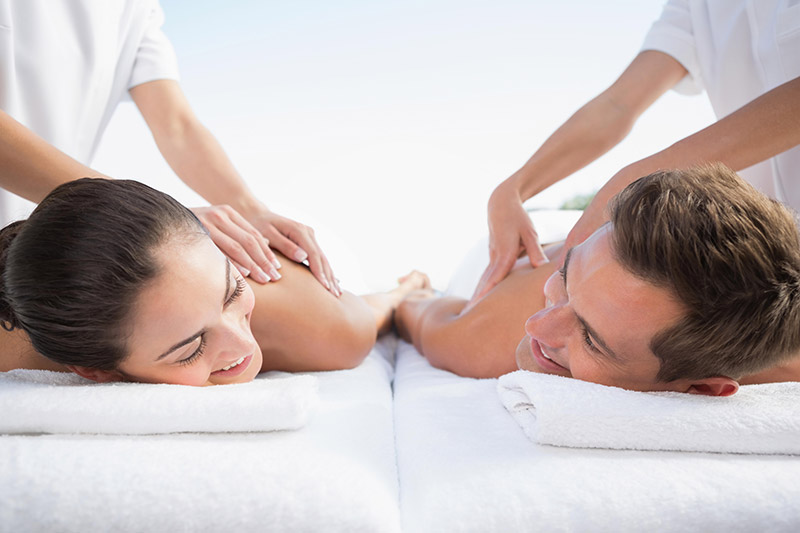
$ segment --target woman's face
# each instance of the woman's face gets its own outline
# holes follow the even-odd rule
[[[251,332],[250,321],[255,302],[253,291],[209,238],[184,234],[172,238],[158,249],[155,255],[162,271],[141,292],[134,307],[131,333],[126,342],[130,352],[116,370],[126,379],[132,381],[200,386],[246,382],[251,381],[262,369],[262,353]]]

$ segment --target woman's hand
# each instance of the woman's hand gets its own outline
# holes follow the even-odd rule
[[[271,246],[279,251],[285,256],[299,263],[307,260],[311,271],[318,281],[335,296],[340,297],[342,292],[325,255],[322,251],[315,238],[314,230],[310,227],[277,214],[264,207],[248,218],[259,232],[266,238]]]
[[[244,277],[248,277],[260,283],[266,283],[272,280],[278,280],[281,276],[277,270],[281,265],[269,246],[269,240],[262,235],[256,228],[234,209],[226,205],[218,205],[206,207],[192,208],[192,212],[196,215],[207,229],[213,241],[222,252],[231,259],[233,263]]]
[[[472,297],[465,310],[471,308],[475,303],[508,275],[517,260],[523,253],[527,253],[532,266],[536,267],[549,262],[538,240],[538,235],[522,203],[519,192],[510,180],[506,180],[497,187],[490,197],[488,208],[490,262],[483,274]]]

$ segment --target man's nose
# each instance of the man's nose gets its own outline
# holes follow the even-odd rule
[[[563,336],[566,329],[568,311],[561,305],[556,304],[545,308],[530,317],[525,324],[525,330],[528,335],[550,346],[556,347],[560,345],[559,339]]]

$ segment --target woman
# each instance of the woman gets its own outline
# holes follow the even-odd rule
[[[568,251],[560,271],[552,263],[533,269],[526,259],[473,307],[465,310],[466,300],[455,298],[434,299],[427,289],[414,294],[399,305],[394,318],[399,332],[436,366],[468,377],[494,377],[520,368],[636,390],[669,390],[721,395],[733,394],[741,383],[800,380],[800,239],[792,213],[778,202],[769,199],[722,165],[685,170],[661,171],[636,181],[617,196],[611,209],[611,221],[586,241]],[[560,253],[558,245],[547,251],[553,258]]]
[[[99,383],[120,380],[201,386],[250,381],[260,372],[270,370],[299,371],[344,369],[358,365],[372,348],[377,334],[390,328],[393,310],[406,293],[427,286],[427,278],[417,273],[405,277],[394,291],[360,298],[346,293],[339,299],[324,288],[304,266],[285,261],[282,283],[262,285],[245,280],[213,243],[197,218],[174,199],[135,181],[86,178],[58,186],[26,220],[9,225],[0,232],[0,324],[0,371],[20,368],[71,371]]]

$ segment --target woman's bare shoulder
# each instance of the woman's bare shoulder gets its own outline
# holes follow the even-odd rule
[[[66,371],[64,366],[53,362],[47,359],[35,351],[24,331],[17,329],[10,331],[0,328],[0,371],[4,372],[16,369],[32,369],[43,370]]]

